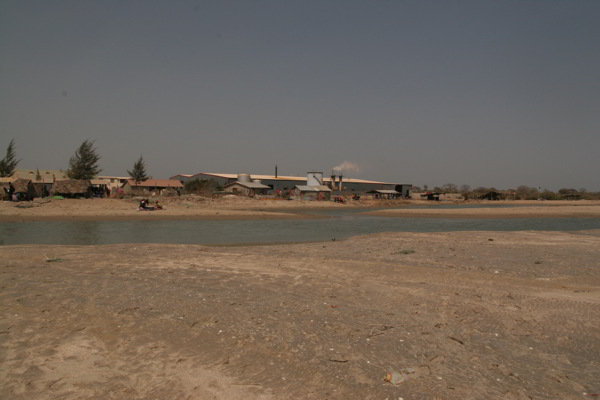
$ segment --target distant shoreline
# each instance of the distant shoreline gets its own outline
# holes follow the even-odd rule
[[[512,207],[495,208],[491,207],[451,209],[390,209],[365,212],[364,215],[370,215],[386,217],[423,218],[478,218],[482,219],[523,218],[600,218],[600,204],[592,205],[563,205],[550,206]]]
[[[273,201],[243,198],[213,199],[196,196],[158,198],[164,210],[148,211],[139,211],[136,199],[86,199],[44,200],[17,203],[9,202],[0,202],[0,222],[69,221],[115,221],[176,220],[297,220],[329,218],[325,215],[318,215],[311,212],[318,211],[360,209],[373,209],[364,214],[386,217],[425,218],[600,218],[600,201],[487,201],[443,202],[415,200],[363,200],[340,204],[332,202],[302,201]],[[479,205],[482,207],[466,208],[441,208],[448,205]],[[151,199],[151,205],[155,203],[155,199]]]

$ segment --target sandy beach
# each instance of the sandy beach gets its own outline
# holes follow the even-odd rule
[[[0,397],[14,399],[70,399],[93,398],[132,399],[528,399],[587,398],[600,392],[600,231],[579,232],[510,232],[388,233],[322,243],[242,247],[211,247],[195,245],[3,246],[0,255],[1,352]],[[383,380],[392,371],[405,382],[394,385]]]
[[[179,219],[253,219],[268,218],[287,219],[300,218],[297,214],[284,211],[287,209],[302,210],[307,207],[306,202],[300,202],[293,207],[285,201],[262,201],[239,197],[215,200],[198,196],[186,196],[182,197],[168,197],[158,199],[165,209],[153,211],[139,211],[139,199],[134,198],[116,199],[66,199],[62,200],[42,199],[32,202],[13,203],[9,202],[0,202],[0,221],[70,220],[116,220]],[[155,205],[156,199],[151,199],[151,205]],[[329,203],[323,203],[320,207],[326,207]]]
[[[139,211],[139,198],[109,199],[37,199],[32,202],[0,202],[0,221],[84,220],[207,219],[283,219],[318,218],[310,211],[317,210],[359,208],[372,209],[369,214],[394,217],[490,218],[600,217],[600,201],[507,201],[455,203],[414,200],[371,200],[349,201],[345,205],[329,201],[312,201],[256,199],[234,196],[216,199],[190,195],[185,196],[158,198],[165,209],[156,211]],[[475,204],[483,208],[455,209],[446,209],[441,207],[449,204],[455,205],[468,204]],[[151,206],[157,199],[151,198]]]

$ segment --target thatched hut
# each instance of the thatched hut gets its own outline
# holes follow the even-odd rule
[[[180,181],[176,180],[150,179],[143,181],[137,181],[130,179],[121,186],[124,193],[134,195],[141,195],[145,196],[150,194],[152,195],[156,194],[163,195],[176,195],[179,191],[183,189],[183,185]]]
[[[53,184],[52,189],[52,195],[59,196],[67,197],[69,198],[90,197],[91,193],[91,182],[88,180],[64,180],[60,181],[57,181]]]
[[[15,179],[11,177],[0,177],[0,199],[3,200],[10,200],[8,196],[9,187]]]
[[[12,183],[14,188],[14,192],[18,197],[19,200],[31,200],[36,197],[36,193],[35,189],[31,180],[27,179],[15,179]]]
[[[42,181],[32,181],[33,185],[36,194],[35,197],[41,197],[39,198],[47,197],[49,194],[52,187],[52,183],[46,183]]]

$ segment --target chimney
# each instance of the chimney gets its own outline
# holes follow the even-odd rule
[[[342,174],[340,174],[339,177],[339,189],[337,190],[341,191],[343,190],[342,179]]]
[[[331,177],[330,188],[333,190],[335,190],[335,179],[336,177],[333,171],[332,172]]]
[[[275,169],[275,178],[279,177],[278,176],[278,167],[276,164]]]

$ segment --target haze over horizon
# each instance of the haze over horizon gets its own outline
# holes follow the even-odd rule
[[[273,174],[276,164],[280,175],[305,175],[308,170],[329,173],[338,165],[346,177],[433,186],[448,184],[509,188],[525,185],[556,190],[566,187],[600,192],[600,2],[591,0],[559,1],[301,1],[71,1],[4,1],[0,2],[0,159],[10,140],[15,137],[19,168],[67,169],[69,158],[85,139],[95,140],[103,175],[126,175],[141,154],[148,174],[158,178],[201,172]]]

